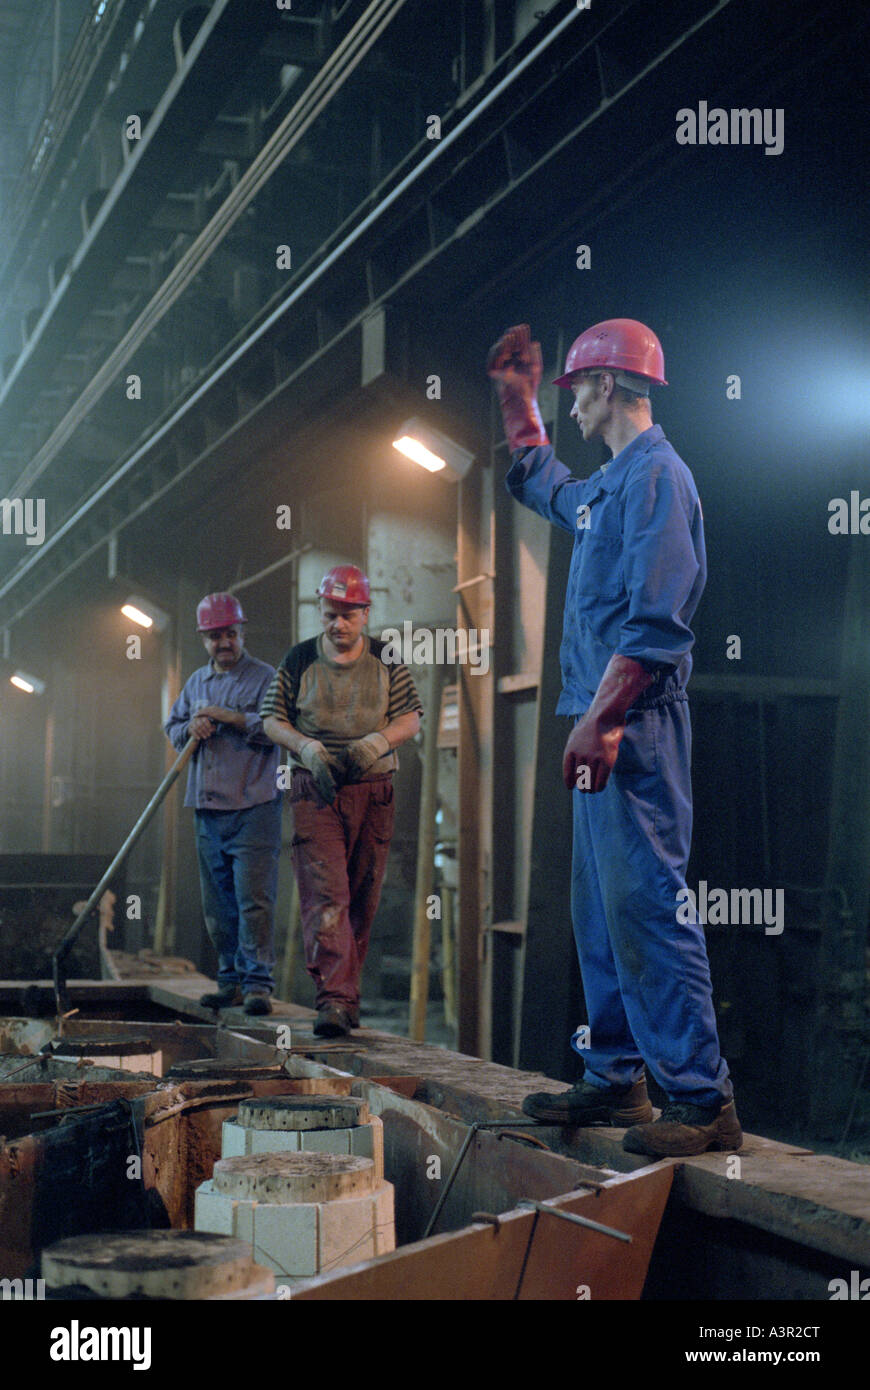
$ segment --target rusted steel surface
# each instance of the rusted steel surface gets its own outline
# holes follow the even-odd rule
[[[41,1168],[42,1147],[36,1138],[25,1137],[11,1144],[0,1142],[0,1278],[26,1277],[33,1263],[34,1255],[31,1245],[31,1224],[34,1192]]]
[[[376,1092],[378,1082],[392,1088],[374,1111],[388,1117],[385,1134],[390,1167],[408,1202],[398,1208],[402,1239],[419,1240],[437,1200],[440,1178],[426,1176],[428,1159],[437,1157],[442,1175],[448,1174],[471,1123],[497,1119],[522,1124],[522,1098],[532,1090],[560,1089],[562,1083],[389,1035],[362,1030],[325,1048],[311,1034],[311,1011],[281,1004],[279,1015],[253,1028],[240,1018],[231,1025],[169,1023],[170,1030],[212,1040],[203,1061],[210,1068],[213,1047],[219,1061],[257,1067],[246,1072],[245,1093],[282,1094],[288,1077],[314,1092],[335,1087],[335,1094]],[[740,1154],[740,1182],[732,1181],[734,1155],[712,1153],[684,1160],[673,1186],[674,1201],[700,1221],[719,1218],[709,1237],[733,1252],[733,1280],[699,1296],[768,1297],[769,1273],[761,1273],[750,1291],[746,1285],[746,1254],[765,1239],[770,1247],[770,1270],[781,1265],[797,1277],[807,1260],[830,1259],[870,1273],[870,1168],[748,1134]],[[574,1161],[578,1173],[634,1172],[648,1161],[622,1149],[622,1131],[605,1127],[577,1128],[541,1125],[533,1133],[557,1152],[538,1155],[511,1140],[477,1135],[467,1157],[469,1167],[446,1204],[437,1229],[462,1225],[474,1210],[504,1210],[519,1197],[543,1197],[572,1186],[568,1179],[546,1190],[518,1191],[512,1176],[521,1158],[504,1159],[508,1146],[539,1159],[533,1170],[554,1159]],[[78,1021],[117,1031],[122,1018],[127,1029],[143,1030],[134,1013],[152,1008],[148,987],[95,984],[89,994],[95,1013],[104,1009],[104,1017]],[[175,1103],[158,1093],[167,1145],[162,1159],[164,1176],[173,1165],[169,1108],[174,1103],[188,1113],[219,1110],[226,1115],[241,1092],[210,1105],[204,1094],[176,1094]],[[207,985],[201,976],[162,982],[161,999],[184,1015],[198,1017],[194,996]],[[175,1189],[162,1177],[153,1183],[173,1222],[190,1221],[190,1184]],[[194,1134],[193,1172],[204,1172],[218,1141],[214,1132]],[[19,1156],[42,1136],[29,1133],[24,1112],[22,1125],[13,1129],[14,1109],[5,1112]],[[74,1090],[58,1091],[32,1108],[48,1109],[66,1094],[75,1099],[76,1075],[48,1070],[52,1083],[69,1082]],[[9,1041],[24,1054],[38,1020],[24,1020]],[[0,1097],[14,1103],[17,1080],[0,1084]],[[279,1031],[291,1018],[293,1052],[282,1046],[292,1039]],[[220,1086],[230,1079],[221,1064],[212,1080]],[[709,1290],[694,1270],[689,1286]],[[42,1069],[71,1064],[33,1060]],[[150,1082],[146,1081],[146,1113],[151,1114]],[[88,1069],[92,1082],[101,1079],[98,1069]],[[498,1190],[499,1167],[508,1179]],[[194,1121],[200,1131],[213,1121]]]
[[[14,1277],[26,1270],[43,1246],[67,1235],[116,1229],[138,1229],[148,1224],[148,1203],[142,1184],[129,1178],[129,1158],[137,1153],[136,1112],[141,1116],[141,1098],[117,1099],[92,1110],[71,1113],[63,1122],[0,1146],[0,1227],[4,1261],[3,1276]]]
[[[354,1082],[353,1092],[365,1097],[373,1114],[378,1114],[384,1123],[385,1177],[395,1185],[397,1240],[400,1244],[421,1239],[469,1133],[468,1124],[416,1100],[391,1092],[365,1079]],[[611,1176],[611,1171],[530,1146],[523,1140],[483,1130],[474,1135],[458,1174],[438,1218],[437,1231],[454,1229],[467,1223],[474,1210],[501,1212],[511,1209],[521,1197],[546,1199],[588,1182],[600,1183]],[[533,1138],[540,1139],[536,1131],[529,1130]]]
[[[804,1254],[820,1254],[870,1272],[870,1167],[746,1133],[739,1157],[739,1181],[735,1181],[734,1154],[708,1153],[684,1160],[674,1184],[674,1199],[705,1216],[732,1218],[735,1224],[732,1242],[736,1251],[741,1241],[752,1242],[753,1229],[786,1242],[776,1256],[783,1265],[797,1271]],[[480,1119],[521,1117],[521,1097],[534,1090],[563,1088],[559,1083],[401,1039],[377,1035],[357,1050],[355,1036],[340,1064],[361,1077],[383,1065],[398,1072],[413,1070],[421,1079],[414,1097],[470,1123]],[[623,1130],[603,1126],[575,1127],[540,1125],[534,1132],[561,1155],[628,1174],[647,1165],[648,1159],[622,1149]],[[325,1057],[323,1063],[298,1061],[297,1068],[328,1075]],[[742,1296],[746,1289],[738,1277],[730,1296]],[[751,1296],[764,1297],[765,1277]],[[424,1191],[417,1201],[431,1208]],[[449,1205],[445,1217],[453,1221]]]
[[[142,1051],[160,1051],[164,1054],[167,1066],[221,1057],[238,1064],[257,1061],[265,1065],[281,1065],[281,1050],[275,1046],[275,1033],[257,1029],[258,1037],[245,1036],[215,1025],[181,1022],[83,1019],[75,1016],[64,1021],[62,1038],[58,1038],[55,1018],[0,1017],[0,1055],[38,1055],[43,1048],[76,1053],[90,1047],[95,1053],[117,1046],[128,1047],[134,1042],[140,1043]]]
[[[44,1245],[69,1235],[120,1228],[160,1227],[193,1228],[196,1187],[211,1176],[215,1161],[220,1158],[223,1121],[235,1115],[242,1100],[262,1097],[312,1095],[348,1096],[352,1087],[350,1077],[292,1078],[279,1070],[261,1077],[222,1075],[177,1083],[122,1079],[106,1082],[79,1081],[0,1086],[0,1278],[24,1276]]]
[[[422,1083],[420,1078],[404,1076],[376,1076],[369,1079],[372,1083],[393,1091],[397,1094],[409,1099],[414,1098]]]
[[[80,1107],[109,1104],[116,1099],[147,1095],[155,1089],[153,1080],[120,1080],[116,1072],[113,1081],[57,1081],[48,1083],[0,1085],[0,1145],[48,1127],[43,1123],[30,1122],[33,1114],[76,1109]]]
[[[631,1300],[641,1296],[651,1254],[671,1186],[673,1171],[671,1164],[661,1164],[632,1175],[615,1176],[597,1192],[564,1195],[546,1204],[564,1212],[584,1215],[632,1236],[630,1244],[536,1211],[512,1211],[498,1219],[416,1243],[337,1276],[322,1276],[293,1288],[293,1300],[319,1301],[350,1300],[430,1301]]]

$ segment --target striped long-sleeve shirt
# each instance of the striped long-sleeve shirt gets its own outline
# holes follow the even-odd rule
[[[188,725],[198,707],[212,705],[245,713],[245,730],[226,724],[219,724],[213,736],[198,747],[190,764],[184,804],[202,810],[241,810],[273,799],[280,793],[277,782],[278,750],[264,733],[258,707],[275,671],[272,666],[243,653],[236,665],[226,671],[218,671],[210,663],[198,669],[188,680],[172,708],[165,730],[174,747],[180,752],[188,738]]]
[[[274,716],[290,723],[299,733],[320,740],[331,754],[337,753],[352,741],[381,730],[401,714],[424,710],[406,666],[383,660],[388,644],[364,635],[364,650],[355,661],[343,665],[324,655],[322,636],[309,639],[292,648],[282,660],[260,708],[261,717]],[[376,762],[366,775],[366,779],[394,771],[399,766],[395,749]],[[293,754],[293,765],[302,767],[301,760]]]

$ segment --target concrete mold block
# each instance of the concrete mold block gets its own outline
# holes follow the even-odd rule
[[[222,1158],[259,1154],[291,1152],[332,1153],[369,1158],[374,1161],[376,1176],[383,1179],[383,1127],[380,1118],[371,1116],[366,1101],[350,1096],[283,1096],[279,1097],[257,1097],[243,1101],[235,1118],[224,1123],[222,1141]]]
[[[378,1178],[372,1158],[348,1154],[288,1152],[227,1157],[216,1164],[214,1179],[201,1185],[196,1193],[195,1230],[231,1235],[251,1242],[254,1260],[286,1278],[302,1278],[359,1262],[395,1248],[394,1195],[392,1185]]]

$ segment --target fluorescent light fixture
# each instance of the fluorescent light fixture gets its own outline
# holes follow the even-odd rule
[[[133,621],[149,630],[153,625],[153,619],[131,603],[127,603],[122,606],[121,611],[124,615]]]
[[[160,632],[167,626],[170,616],[148,599],[138,595],[131,595],[121,607],[122,614],[132,621],[149,630]]]
[[[45,692],[45,682],[31,674],[17,669],[10,678],[10,682],[25,693],[41,695]]]
[[[431,472],[442,471],[446,466],[446,461],[432,452],[418,440],[406,434],[393,441],[393,447],[410,459]]]
[[[459,481],[465,476],[474,460],[474,455],[446,435],[428,425],[415,416],[404,423],[393,441],[393,447],[407,457],[430,472],[440,472],[451,481]]]

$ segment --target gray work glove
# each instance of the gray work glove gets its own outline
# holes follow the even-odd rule
[[[359,780],[381,758],[391,751],[389,743],[383,733],[375,732],[348,744],[343,751],[345,768],[349,780]]]
[[[297,748],[297,755],[313,777],[320,794],[330,804],[334,803],[336,795],[336,786],[331,759],[323,743],[315,739],[311,738]]]

